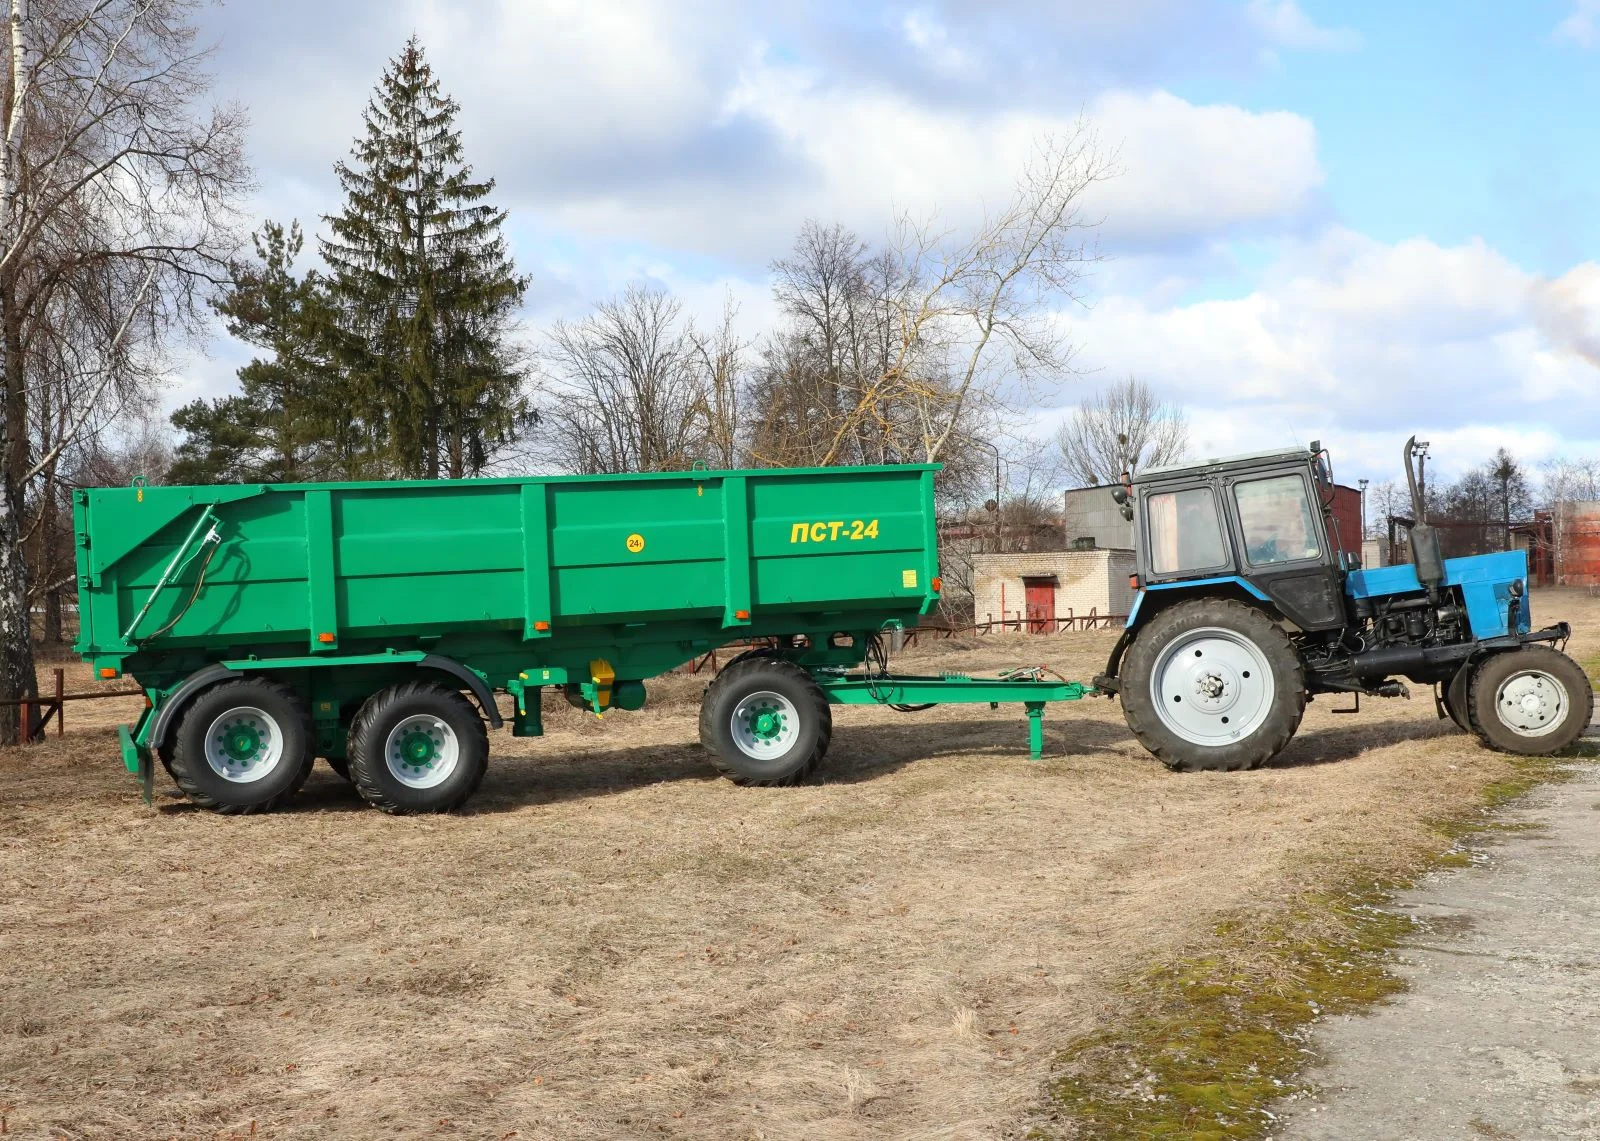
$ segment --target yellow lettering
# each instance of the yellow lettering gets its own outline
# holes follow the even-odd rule
[[[827,530],[827,524],[823,522],[819,522],[812,525],[810,529],[810,536],[812,541],[819,542],[825,541]]]
[[[799,522],[792,525],[790,543],[806,542],[808,538],[808,528],[805,522]]]
[[[837,540],[841,529],[844,525],[842,521],[833,521],[829,523],[831,540]]]
[[[863,536],[864,523],[860,519],[852,521],[849,538],[854,541],[860,540]]]
[[[877,538],[879,533],[879,523],[877,519],[873,519],[867,525],[864,531],[865,537],[873,539]]]

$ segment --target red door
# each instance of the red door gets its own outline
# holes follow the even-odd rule
[[[1056,611],[1055,598],[1056,584],[1053,578],[1024,578],[1027,626],[1030,633],[1052,633],[1055,627]]]

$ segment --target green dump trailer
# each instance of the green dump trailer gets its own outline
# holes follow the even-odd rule
[[[700,734],[720,771],[742,784],[781,785],[802,781],[823,758],[831,732],[830,704],[883,704],[902,709],[949,701],[1020,702],[1029,713],[1032,754],[1039,756],[1045,702],[1082,697],[1087,688],[1022,671],[989,679],[891,676],[879,634],[915,624],[937,604],[939,590],[932,465],[475,480],[91,489],[76,492],[74,517],[81,624],[77,649],[103,678],[133,676],[150,700],[138,722],[121,730],[123,760],[149,794],[157,760],[191,800],[220,812],[271,810],[295,793],[319,755],[352,780],[369,803],[393,813],[449,811],[465,803],[486,773],[489,728],[507,727],[496,694],[505,694],[513,736],[541,735],[541,695],[547,688],[598,714],[643,707],[647,680],[733,641],[767,641],[727,665],[706,689]]]

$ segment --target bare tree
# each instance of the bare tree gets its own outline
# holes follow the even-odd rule
[[[698,365],[701,378],[701,398],[704,421],[704,458],[708,464],[730,469],[740,466],[743,435],[740,414],[742,387],[744,383],[744,354],[746,346],[736,332],[737,307],[729,295],[724,301],[723,311],[717,327],[709,332],[703,332],[690,324],[687,331]]]
[[[1088,485],[1115,483],[1141,469],[1179,461],[1188,453],[1188,421],[1182,406],[1162,401],[1148,384],[1132,376],[1086,399],[1059,431],[1059,448],[1070,477]]]
[[[860,424],[881,407],[909,407],[913,412],[906,430],[924,461],[934,462],[972,421],[972,415],[1003,410],[1038,379],[1056,380],[1070,370],[1074,349],[1062,330],[1056,309],[1063,303],[1081,302],[1086,268],[1099,258],[1091,237],[1098,222],[1083,215],[1083,197],[1092,186],[1115,175],[1114,161],[1089,125],[1080,121],[1070,132],[1043,138],[1020,174],[1010,202],[964,238],[901,217],[891,259],[898,268],[896,287],[886,299],[894,315],[893,353],[888,366],[843,419],[826,462],[830,462]]]
[[[166,345],[202,330],[204,294],[226,278],[238,228],[233,206],[250,181],[242,153],[243,114],[236,108],[203,107],[209,81],[191,21],[197,0],[6,0],[5,68],[0,85],[0,539],[0,699],[34,692],[26,545],[39,509],[53,519],[60,462],[76,444],[111,422],[123,408],[143,401],[163,370]],[[16,740],[16,725],[0,716],[0,744]]]
[[[728,310],[718,331],[704,336],[682,315],[681,304],[663,290],[635,285],[598,307],[593,315],[577,323],[558,323],[551,332],[545,356],[549,402],[541,416],[551,460],[563,470],[581,473],[613,473],[688,469],[695,461],[728,460],[736,453],[737,401],[740,347],[732,331],[733,313]]]
[[[1388,521],[1391,516],[1411,518],[1412,510],[1408,490],[1392,479],[1373,483],[1367,491],[1367,538],[1386,537],[1390,531]]]
[[[1588,457],[1573,458],[1557,457],[1541,464],[1542,480],[1541,498],[1547,507],[1564,503],[1600,500],[1600,458]]]
[[[898,393],[878,386],[895,363],[898,347],[897,303],[908,285],[905,268],[890,250],[875,251],[845,227],[806,221],[789,256],[773,262],[773,294],[787,323],[769,338],[753,380],[753,405],[760,410],[749,447],[754,461],[779,466],[921,461],[913,407]]]

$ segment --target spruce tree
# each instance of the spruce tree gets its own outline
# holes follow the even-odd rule
[[[325,278],[314,271],[297,278],[292,265],[304,245],[300,227],[269,222],[253,237],[258,260],[234,267],[233,282],[215,306],[231,335],[267,353],[238,369],[242,395],[193,402],[174,413],[172,423],[186,435],[178,447],[169,480],[180,483],[239,482],[285,482],[380,475],[360,420],[350,421],[341,376],[332,363],[329,345],[331,318]]]
[[[476,475],[531,420],[521,356],[510,339],[527,280],[516,274],[501,228],[506,214],[486,202],[495,182],[473,180],[454,121],[460,106],[442,92],[415,36],[387,67],[364,113],[365,135],[352,147],[351,160],[335,166],[347,199],[341,214],[325,217],[333,236],[321,242],[339,312],[339,354],[348,375],[352,409],[380,429],[388,470],[414,479]]]

